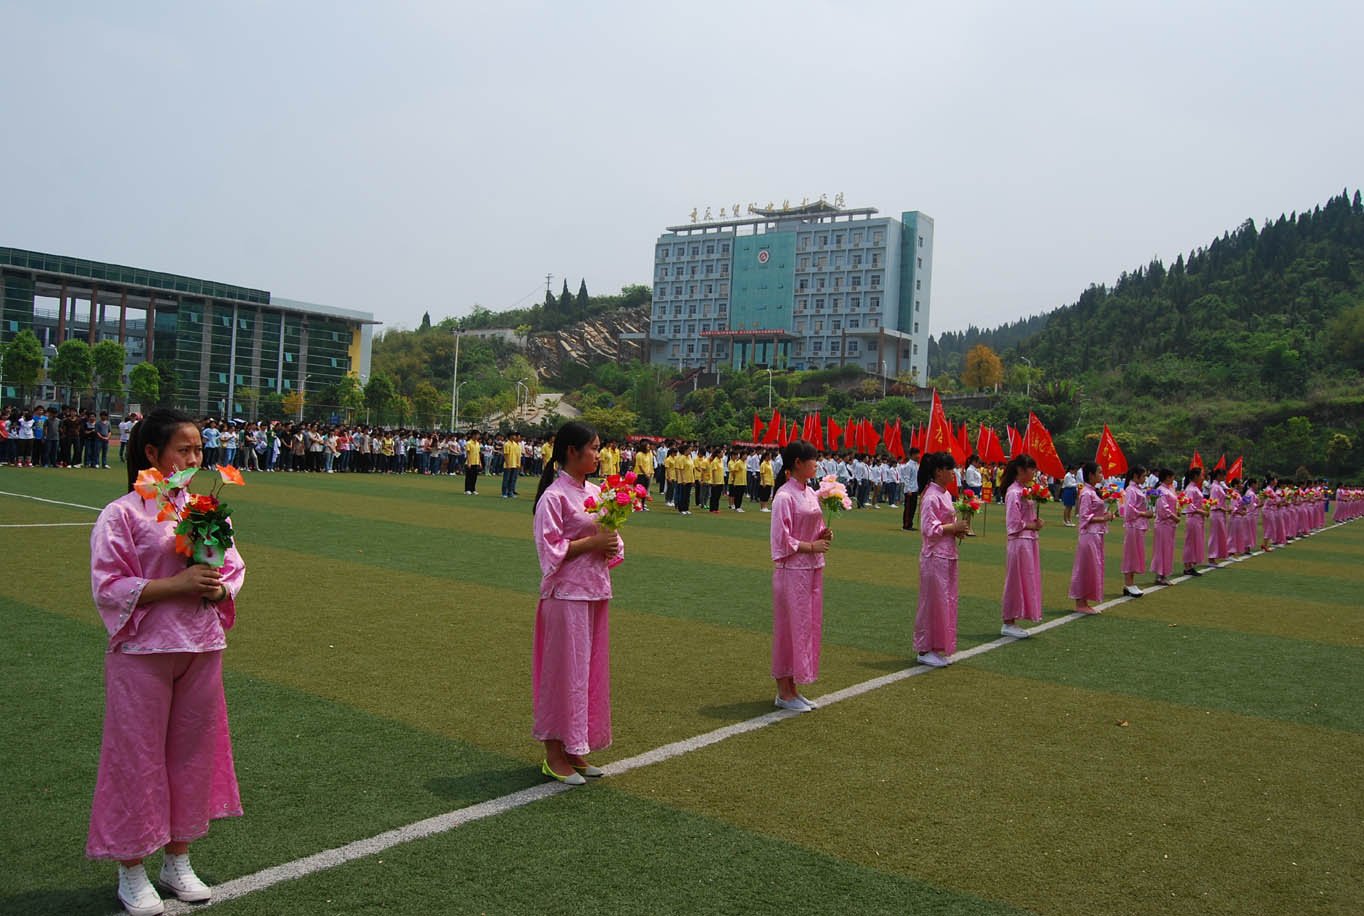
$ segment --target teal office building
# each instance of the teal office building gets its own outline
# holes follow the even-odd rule
[[[844,208],[822,200],[797,207],[748,207],[746,215],[668,227],[655,244],[653,312],[649,335],[650,361],[684,369],[730,367],[823,368],[854,364],[873,374],[926,380],[934,225],[932,218],[918,211],[903,212],[899,218],[878,217],[876,208]]]

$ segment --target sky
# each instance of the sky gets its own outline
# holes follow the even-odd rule
[[[877,207],[885,217],[920,209],[936,221],[931,333],[1003,323],[1072,302],[1084,288],[1160,257],[1167,262],[1236,226],[1323,203],[1330,195],[1364,186],[1364,71],[1357,58],[1364,8],[1359,2],[940,3],[906,2],[549,3],[345,2],[120,3],[7,0],[1,5],[0,142],[0,245],[120,263],[270,290],[274,295],[371,312],[389,328],[468,312],[477,304],[497,311],[543,300],[546,275],[599,295],[651,279],[656,236],[707,207],[843,195],[847,207]]]

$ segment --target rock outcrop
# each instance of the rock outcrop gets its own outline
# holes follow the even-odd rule
[[[621,309],[602,316],[575,323],[557,331],[531,334],[526,340],[525,354],[542,380],[562,377],[564,366],[571,364],[590,366],[606,361],[620,362],[638,360],[647,355],[647,336],[650,324],[650,308],[646,306],[635,309]],[[645,339],[621,341],[620,334],[643,334]]]

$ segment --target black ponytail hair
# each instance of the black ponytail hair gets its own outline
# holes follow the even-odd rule
[[[1000,489],[1006,491],[1016,480],[1020,470],[1028,468],[1037,468],[1037,463],[1031,455],[1021,453],[1011,458],[1006,465],[1001,478]]]
[[[125,452],[127,466],[128,492],[132,492],[138,475],[152,466],[146,455],[146,446],[150,445],[159,451],[164,448],[177,429],[184,425],[197,426],[189,415],[175,408],[162,407],[154,409],[135,424],[130,433],[129,443]]]
[[[1092,474],[1101,470],[1099,464],[1095,461],[1085,461],[1079,466],[1081,471],[1081,485],[1089,485],[1089,479]]]
[[[955,460],[950,452],[934,452],[926,454],[920,464],[918,476],[918,486],[921,494],[932,480],[938,470],[956,468]]]
[[[1172,469],[1166,468],[1161,468],[1156,471],[1158,482],[1164,484],[1167,480],[1171,481],[1175,478],[1175,473]]]
[[[1209,472],[1209,480],[1214,482],[1223,478],[1225,474],[1225,469],[1215,468]]]
[[[1205,473],[1203,467],[1191,467],[1185,475],[1183,485],[1185,489],[1199,477]]]
[[[781,453],[783,465],[783,471],[789,475],[798,461],[814,459],[818,457],[818,453],[812,443],[802,438],[789,440],[787,445],[782,448]]]
[[[532,506],[532,513],[546,489],[553,483],[559,470],[563,468],[566,458],[567,449],[571,447],[581,450],[599,435],[594,428],[587,424],[579,421],[570,421],[561,426],[553,437],[553,449],[550,459],[546,461]]]
[[[1131,484],[1136,478],[1145,476],[1146,469],[1139,465],[1132,465],[1129,469],[1125,476],[1125,484]]]

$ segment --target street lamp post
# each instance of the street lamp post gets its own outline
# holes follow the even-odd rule
[[[884,358],[881,362],[881,372],[883,379],[883,389],[882,394],[883,400],[886,396],[887,370],[887,364]]]
[[[454,366],[452,374],[452,402],[451,427],[452,432],[456,426],[458,417],[457,405],[458,395],[458,379],[457,381],[458,369],[459,345],[460,337],[458,328],[452,329],[455,339],[455,343]]]
[[[1028,364],[1029,368],[1029,372],[1025,380],[1025,397],[1030,397],[1030,384],[1033,364],[1029,358],[1020,355],[1020,358]]]
[[[458,421],[459,397],[459,390],[468,382],[467,378],[464,382],[460,382],[455,388],[453,400],[453,409],[452,432],[457,429]]]
[[[529,395],[529,388],[524,383],[528,380],[528,376],[516,381],[517,399],[517,408],[518,418],[524,419],[525,411]],[[522,394],[524,388],[524,401]]]
[[[768,386],[769,390],[768,409],[771,410],[772,406],[772,397],[773,393],[772,382],[772,368],[770,365],[767,369],[769,377],[769,382]]]

